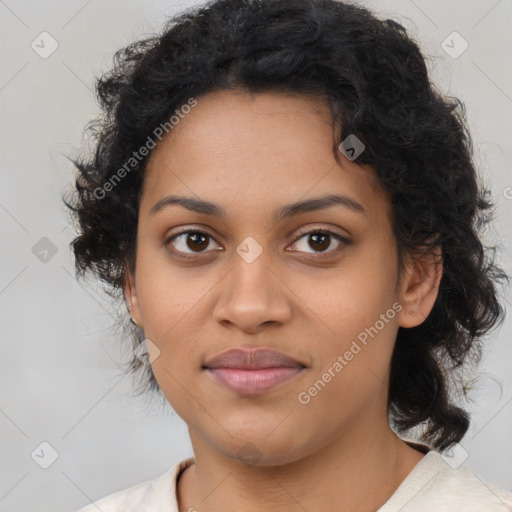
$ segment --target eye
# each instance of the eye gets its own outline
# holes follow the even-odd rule
[[[299,238],[293,245],[299,246],[299,250],[306,253],[315,254],[314,258],[319,258],[328,257],[338,253],[351,243],[350,240],[336,233],[323,229],[317,229],[302,234]],[[337,243],[334,249],[328,251],[334,239]],[[312,251],[307,251],[308,248],[313,249]]]
[[[182,257],[193,257],[194,253],[200,254],[210,247],[210,241],[214,239],[207,232],[199,230],[191,230],[189,229],[173,235],[167,238],[164,243],[167,246],[171,245],[176,249],[171,249],[172,252]]]
[[[299,252],[303,252],[314,254],[313,259],[319,259],[331,256],[338,253],[352,242],[348,239],[331,231],[323,229],[316,229],[302,234],[292,245],[299,245]],[[193,258],[197,254],[206,253],[210,247],[210,242],[214,240],[212,236],[207,232],[195,229],[188,229],[172,235],[165,240],[164,245],[174,247],[170,250],[179,257],[188,258]],[[332,244],[333,238],[337,243],[336,247],[331,250],[327,250]],[[313,250],[308,252],[308,248]],[[308,236],[309,240],[305,241]]]

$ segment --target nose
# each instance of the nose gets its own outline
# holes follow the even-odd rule
[[[231,269],[219,284],[219,294],[213,314],[216,321],[226,327],[234,326],[247,333],[257,333],[264,329],[264,324],[279,325],[286,324],[290,320],[292,313],[290,298],[293,294],[271,266],[269,259],[264,257],[265,251],[258,258],[250,263],[246,261],[237,254],[233,256],[234,261]]]

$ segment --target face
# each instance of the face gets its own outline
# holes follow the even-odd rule
[[[169,403],[188,425],[193,444],[204,443],[228,457],[241,457],[247,449],[255,451],[260,464],[284,464],[314,453],[344,433],[388,423],[386,406],[390,360],[398,327],[418,325],[429,313],[436,295],[435,287],[425,285],[410,265],[400,272],[392,224],[390,199],[380,186],[372,169],[355,164],[340,153],[341,163],[332,154],[335,134],[327,104],[322,99],[279,93],[251,94],[239,91],[220,91],[198,98],[196,105],[156,147],[148,164],[140,206],[135,275],[129,275],[125,288],[132,316],[143,325],[145,336],[161,351],[152,363],[153,372]],[[257,393],[237,390],[224,384],[204,365],[227,349],[271,348],[300,363],[300,369],[282,372],[283,381]],[[319,208],[282,209],[288,205],[334,195],[341,197]],[[192,209],[169,199],[169,195],[214,204],[217,211],[203,207]]]

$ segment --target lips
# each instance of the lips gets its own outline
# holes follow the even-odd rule
[[[232,349],[206,361],[203,367],[216,382],[241,395],[255,395],[268,392],[283,383],[291,380],[305,369],[305,365],[283,353],[267,349]]]
[[[304,365],[292,358],[274,350],[264,349],[253,349],[249,350],[239,349],[231,349],[207,361],[204,366],[211,369],[222,368],[227,368],[247,370],[253,370],[269,368],[277,368],[281,367],[296,368],[304,367]]]

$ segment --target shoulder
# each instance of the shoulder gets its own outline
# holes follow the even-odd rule
[[[193,462],[194,458],[189,458],[173,465],[170,469],[160,476],[152,480],[146,481],[103,497],[80,509],[75,512],[98,512],[99,509],[103,512],[139,512],[143,509],[146,512],[178,512],[176,492],[176,484],[178,475]]]
[[[393,495],[378,512],[391,512],[400,510],[404,512],[510,512],[512,508],[512,493],[486,480],[477,474],[463,467],[452,467],[440,453],[433,451],[429,451],[402,483]]]

